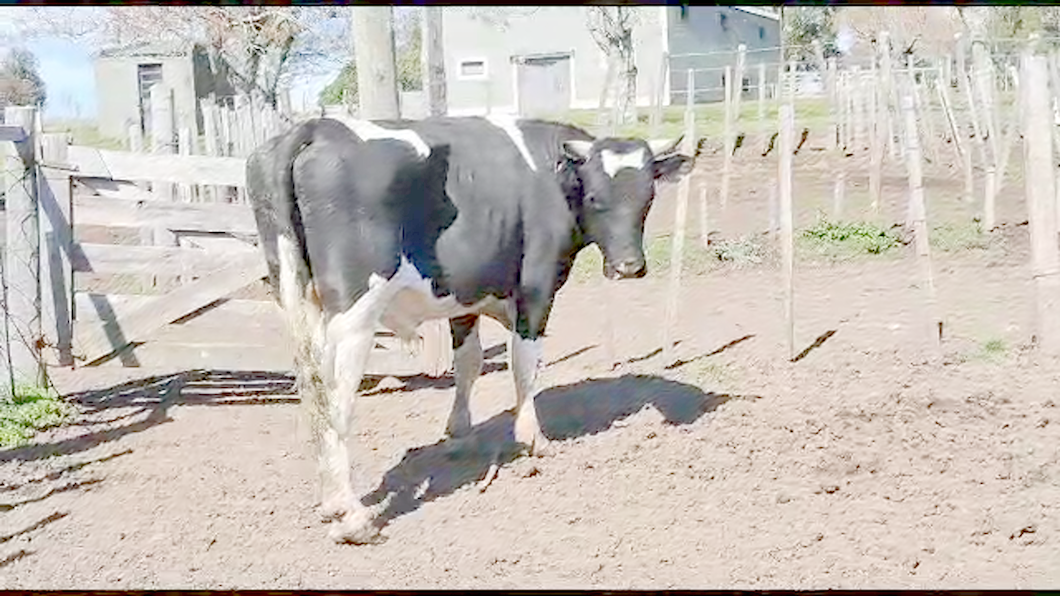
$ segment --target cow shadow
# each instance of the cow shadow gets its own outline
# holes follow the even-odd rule
[[[614,423],[634,415],[650,404],[661,413],[667,425],[689,425],[727,401],[745,397],[703,391],[697,387],[655,376],[631,374],[616,378],[592,379],[544,390],[536,397],[536,407],[543,431],[548,439],[556,441],[596,434],[610,429]],[[521,455],[514,442],[514,413],[506,410],[475,426],[470,437],[457,445],[444,441],[408,450],[402,460],[385,473],[378,487],[362,498],[363,505],[382,508],[376,522],[381,527],[400,516],[413,512],[424,504],[453,493],[484,478],[493,464],[503,465],[515,461]]]

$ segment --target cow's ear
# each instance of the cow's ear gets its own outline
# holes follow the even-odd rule
[[[576,160],[581,161],[587,160],[591,152],[592,146],[593,145],[591,141],[576,140],[570,140],[563,143],[563,147],[566,154],[570,157]]]
[[[675,182],[692,171],[694,163],[693,158],[681,154],[677,154],[658,159],[653,162],[654,168],[654,177],[668,182]]]

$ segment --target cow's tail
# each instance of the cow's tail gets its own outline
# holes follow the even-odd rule
[[[309,121],[300,124],[281,140],[276,148],[276,163],[279,167],[277,173],[277,195],[275,199],[275,214],[279,236],[293,240],[297,248],[298,276],[300,283],[307,283],[311,274],[311,266],[301,212],[294,188],[294,174],[295,160],[303,149],[312,143],[317,127],[317,121]]]

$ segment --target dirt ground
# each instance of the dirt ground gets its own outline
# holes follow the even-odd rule
[[[438,444],[452,400],[452,378],[383,378],[359,400],[358,487],[370,503],[390,494],[382,543],[368,546],[335,546],[313,511],[315,472],[300,430],[289,376],[261,373],[207,373],[148,380],[72,394],[80,410],[72,424],[43,433],[35,445],[0,452],[0,588],[758,588],[1047,588],[1060,579],[1060,412],[1056,390],[1060,366],[1028,348],[1033,318],[1021,181],[1008,183],[999,200],[1002,240],[991,248],[935,254],[935,282],[945,323],[945,343],[935,352],[925,330],[924,296],[910,246],[895,257],[796,263],[796,363],[785,358],[780,277],[775,265],[716,268],[710,275],[685,278],[674,364],[661,357],[665,276],[621,283],[570,283],[559,295],[550,326],[538,411],[556,452],[552,457],[514,459],[483,494],[475,487],[488,465],[478,451],[448,452]],[[832,205],[831,171],[849,166],[848,213],[857,218],[865,205],[865,160],[806,150],[796,159],[797,225],[812,221],[815,207]],[[722,239],[761,232],[767,224],[766,185],[775,160],[741,158],[725,213],[712,197],[710,220]],[[471,403],[481,442],[510,438],[513,391],[499,328],[487,327],[488,364]],[[969,221],[975,207],[960,202],[957,172],[936,163],[927,187],[932,223]],[[902,221],[907,183],[896,165],[888,172],[881,220]],[[652,212],[649,233],[658,234],[672,224],[674,187],[669,187]],[[608,368],[601,332],[608,316],[615,321],[615,350],[625,363],[615,372]],[[721,159],[707,155],[697,174],[715,185]],[[690,242],[696,241],[698,210],[690,210]]]

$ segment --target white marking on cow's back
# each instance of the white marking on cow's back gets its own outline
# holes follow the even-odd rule
[[[366,141],[386,139],[403,141],[411,145],[420,157],[427,158],[431,153],[430,148],[415,131],[407,129],[392,129],[381,127],[370,121],[344,117],[333,118],[348,126],[359,138]]]
[[[600,154],[603,168],[605,172],[609,177],[613,178],[621,168],[630,168],[639,169],[644,167],[645,161],[644,148],[638,148],[628,153],[619,153],[606,149],[601,150]]]
[[[532,171],[537,171],[537,166],[526,144],[524,135],[517,125],[518,119],[510,116],[496,115],[489,115],[485,117],[490,123],[505,131],[517,148]]]

